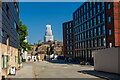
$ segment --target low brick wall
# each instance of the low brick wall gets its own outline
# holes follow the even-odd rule
[[[98,71],[102,71],[107,72],[120,74],[120,48],[106,48],[108,49],[99,50],[94,52],[94,69]]]

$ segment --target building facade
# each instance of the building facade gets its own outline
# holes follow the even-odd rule
[[[19,7],[18,9],[19,5],[18,2],[0,2],[0,72],[2,77],[7,77],[7,76],[10,72],[10,68],[12,67],[16,67],[14,68],[18,69],[18,56],[19,40],[19,33],[18,35],[19,29]]]
[[[85,61],[92,62],[93,62],[94,52],[94,50],[103,49],[105,48],[118,47],[120,46],[120,39],[118,39],[120,36],[120,6],[120,2],[84,2],[73,14],[73,23],[74,29],[75,49],[75,57],[77,57]]]
[[[63,43],[64,47],[63,45],[64,56],[67,57],[72,57],[73,59],[74,55],[74,50],[75,52],[74,47],[74,32],[73,21],[71,21],[63,23]]]

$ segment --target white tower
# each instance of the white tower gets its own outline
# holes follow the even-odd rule
[[[53,37],[51,27],[51,25],[46,25],[46,30],[44,40],[44,42],[53,41]]]

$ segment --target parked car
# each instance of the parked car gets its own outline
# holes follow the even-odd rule
[[[60,60],[64,60],[66,58],[63,56],[58,56],[57,59]]]

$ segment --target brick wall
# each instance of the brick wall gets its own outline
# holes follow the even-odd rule
[[[115,2],[113,3],[114,15],[114,30],[115,38],[114,36],[115,40],[115,46],[120,46],[120,0],[119,2]]]

